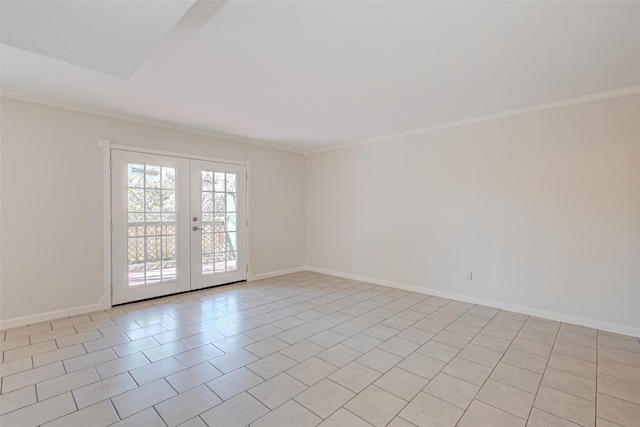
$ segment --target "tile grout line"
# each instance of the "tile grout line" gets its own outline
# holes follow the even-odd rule
[[[516,335],[515,334],[513,339],[512,337],[510,344],[509,345],[502,355],[485,380],[484,380],[482,385],[480,385],[478,390],[475,394],[471,401],[467,406],[462,414],[456,422],[456,426],[463,419],[474,400],[476,400],[477,396],[480,392],[495,370],[495,369],[502,360],[513,343],[513,342],[522,329],[526,323],[531,317],[527,315],[527,318],[517,330]],[[496,318],[501,311],[500,309],[490,320],[490,321]],[[510,413],[499,408],[495,408],[501,411],[507,413],[511,414]],[[482,332],[480,330],[476,336],[480,333]],[[480,401],[486,404],[488,403],[482,401]],[[528,420],[528,418],[525,422],[525,424]],[[488,326],[490,322],[487,323]],[[461,380],[463,379],[457,378]],[[456,357],[455,355],[454,358]],[[489,405],[492,406],[494,405]]]
[[[597,418],[597,396],[598,392],[597,387],[597,363],[595,363],[596,367],[596,380],[593,381],[596,383],[595,388],[595,397],[593,402],[565,391],[556,388],[552,386],[546,385],[544,386],[549,388],[569,395],[576,398],[589,402],[594,403],[594,410],[595,414],[594,423]],[[575,422],[571,420],[566,419],[559,415],[551,413],[545,410],[539,408],[535,408],[553,416],[575,424]],[[556,369],[563,372],[577,376],[582,378],[591,379],[586,377],[566,371],[562,369],[550,367],[553,369]],[[549,369],[548,363],[545,369],[545,374],[548,367]],[[567,357],[574,358],[573,356],[562,355]],[[598,333],[598,330],[596,330],[596,338]],[[582,359],[575,358],[575,359],[583,361]],[[542,385],[542,382],[539,387],[539,389]],[[536,399],[538,395],[536,392]],[[564,323],[561,323],[561,327]],[[554,342],[554,348],[555,346],[555,340]]]
[[[251,423],[253,423],[257,421],[262,418],[266,417],[271,411],[275,410],[280,407],[287,403],[287,402],[291,400],[295,400],[296,397],[302,394],[325,379],[332,382],[333,383],[340,387],[350,391],[353,392],[353,391],[347,388],[342,385],[337,383],[327,376],[314,384],[310,386],[308,386],[302,391],[289,399],[280,405],[261,417],[257,420],[255,420]],[[354,393],[354,396],[342,405],[340,406],[334,411],[325,418],[322,417],[318,414],[310,410],[310,409],[296,401],[299,404],[307,410],[308,410],[315,415],[324,420],[325,420],[340,409],[342,408],[353,414],[355,416],[359,418],[368,423],[368,422],[361,417],[356,414],[354,414],[346,408],[344,406],[352,400],[356,398],[360,393]],[[327,348],[322,347],[324,348],[323,349],[320,353],[321,353],[335,347],[345,341],[349,339],[354,336],[350,336],[352,337],[347,337],[346,339]],[[285,370],[279,374],[275,375],[285,374],[295,380],[299,382],[299,380],[289,374]],[[377,325],[378,325],[387,320],[388,319],[381,318],[380,322],[376,323],[377,324],[372,325],[366,329],[364,330],[366,330]],[[406,402],[402,409],[398,412],[398,413],[402,411],[410,402],[405,401],[405,400],[398,396],[395,396]],[[259,401],[260,401],[257,397],[252,395],[249,388],[249,390],[244,391],[246,392]],[[405,309],[405,310],[410,308],[418,304],[420,304],[420,301],[416,303],[411,305]],[[365,389],[373,385],[375,385],[375,380],[373,382],[365,387]],[[336,325],[335,325],[331,328],[326,329],[330,331],[334,327],[346,322],[346,321]],[[382,377],[386,373],[381,373],[381,375],[377,378],[376,379],[377,380]],[[390,339],[394,337],[402,331],[398,331],[396,334],[389,338]],[[361,301],[362,302],[370,300],[376,297],[372,297],[365,300]],[[280,349],[272,354],[278,353],[282,354]],[[307,359],[305,359],[305,361],[317,356],[317,354]],[[336,372],[344,367],[345,366],[341,367],[336,367],[337,368]],[[324,359],[320,359],[329,364],[335,367],[335,365],[332,364],[323,360]],[[400,297],[393,300],[394,302],[403,297]],[[315,320],[321,319],[323,317],[309,321],[312,322]],[[399,363],[406,358],[406,357],[401,359],[398,363]],[[295,365],[300,365],[298,364],[305,362],[297,362],[296,360],[297,364]],[[382,344],[388,340],[386,340],[381,343]],[[260,375],[254,372],[256,375],[260,376]],[[356,316],[352,318],[355,318],[360,316]],[[416,323],[417,322],[413,322],[412,325]],[[287,356],[283,354],[283,356],[287,357],[289,356]],[[396,368],[397,364],[393,366]],[[387,391],[389,393],[393,395],[394,394]],[[386,306],[386,303],[382,304]],[[341,312],[341,309],[337,311]],[[363,333],[365,331],[363,331],[359,333]],[[298,342],[301,342],[305,340],[302,340]],[[378,348],[378,346],[377,346],[373,348]],[[363,353],[362,355],[366,354],[367,353]],[[276,378],[274,377],[273,377],[269,379]],[[290,344],[287,348],[291,346]],[[351,363],[350,361],[347,365]],[[397,313],[393,315],[397,315]],[[385,391],[387,390],[381,389]],[[359,334],[354,334],[356,335],[360,334],[358,333]],[[397,416],[396,414],[394,417]],[[269,323],[270,324],[274,322]],[[314,334],[317,335],[317,334],[318,333]],[[413,354],[413,353],[414,352],[410,353]],[[367,313],[362,313],[365,314]],[[374,316],[377,317],[379,316]],[[394,316],[389,316],[392,317]],[[305,322],[308,323],[310,322]],[[391,328],[394,329],[396,328]],[[311,332],[313,331],[308,331]],[[246,350],[249,351],[251,350]],[[380,350],[383,351],[385,350]],[[269,380],[264,380],[267,381]]]
[[[564,323],[560,322],[554,338],[554,342],[551,348],[551,352],[550,352],[546,362],[544,371],[541,375],[540,382],[534,395],[534,400],[530,409],[528,418],[527,419],[527,423],[530,418],[534,408],[535,408],[535,403],[538,397],[539,392],[543,382],[546,371],[549,366],[549,362],[553,353],[553,349],[554,347],[563,324]],[[555,414],[550,414],[555,416]]]
[[[348,411],[357,417],[368,423],[368,422],[361,417],[356,414],[354,414],[346,408],[344,408],[344,406],[359,395],[359,393],[354,393],[354,396],[346,402],[340,406],[334,411],[326,417],[324,418],[322,417],[318,414],[310,410],[310,409],[296,401],[296,403],[300,404],[303,407],[308,410],[312,413],[320,418],[324,421],[340,409],[342,408]],[[285,404],[290,400],[295,400],[296,397],[302,394],[313,387],[318,384],[323,380],[325,379],[332,382],[333,383],[340,387],[350,391],[353,392],[353,391],[347,388],[342,385],[337,383],[331,379],[327,375],[326,377],[320,380],[311,386],[307,386],[304,390],[292,397],[280,405],[277,407],[279,407]],[[330,347],[326,348],[323,347],[323,350],[319,353],[321,353],[335,347],[345,341],[353,337],[353,336],[347,337],[346,338],[346,339],[339,342]],[[387,320],[388,319],[381,318],[380,322],[376,323],[377,324],[372,325],[366,329],[364,330],[366,330],[377,325],[378,325]],[[345,365],[342,367],[337,367],[329,362],[328,362],[323,359],[319,359],[337,368],[335,372],[336,372],[344,367]],[[294,377],[293,377],[285,371],[281,372],[287,375],[296,381],[300,381]],[[369,387],[375,383],[375,379],[373,382],[365,387],[365,389]],[[327,330],[331,330],[334,327],[346,322],[346,321],[339,324],[327,329]],[[249,390],[245,390],[247,392],[255,398],[259,400],[257,397],[252,395]],[[390,339],[394,337],[402,331],[398,331],[396,334],[389,338]],[[381,374],[376,380],[382,377],[386,373],[381,373]],[[418,304],[420,303],[416,303],[406,308],[408,309],[413,306]],[[317,356],[317,354],[307,359],[305,359],[305,361]],[[370,300],[371,299],[376,297],[371,297],[371,298],[361,301],[361,302]],[[396,301],[403,297],[399,297],[392,301]],[[280,350],[279,350],[273,353],[278,353],[282,354]],[[409,404],[407,401],[403,407],[403,410],[405,406]],[[354,334],[357,335],[364,332],[364,331]],[[297,364],[295,365],[300,365],[298,364],[305,362],[297,362],[296,360]],[[270,413],[266,413],[262,418],[268,415]],[[395,397],[397,397],[404,401],[404,399],[403,399],[398,396]],[[347,365],[352,362],[356,360],[352,360],[351,362],[347,363]],[[404,358],[397,362],[400,363]],[[367,354],[362,352],[361,351],[362,355]],[[251,423],[258,421],[259,420],[255,420]],[[381,343],[382,344],[387,341],[386,340]],[[341,312],[341,309],[337,311]],[[358,316],[353,317],[356,318],[360,316]],[[302,340],[298,342],[301,342],[305,340]],[[377,346],[373,348],[378,348],[378,346]],[[283,354],[285,357],[289,357],[287,356]],[[373,315],[377,318],[378,316]],[[314,319],[317,320],[322,318],[317,318],[319,319]],[[258,375],[259,376],[260,375],[256,373],[256,375]],[[394,316],[398,314],[396,312],[396,314]],[[393,366],[397,366],[397,364]],[[318,333],[314,334],[317,335],[317,334]],[[367,313],[362,313],[365,314]],[[396,328],[391,328],[394,329]],[[308,331],[311,332],[313,331]],[[376,337],[371,337],[374,338]],[[291,346],[290,344],[289,347]],[[251,350],[246,350],[249,351]],[[360,350],[355,350],[358,351]],[[383,351],[385,350],[380,350]],[[264,380],[267,381],[269,380]]]
[[[621,398],[621,397],[614,396],[611,394],[603,392],[600,392],[596,394],[602,394],[623,402],[629,403],[638,406],[640,406],[639,404],[629,400]],[[611,375],[602,374],[606,377],[617,379],[621,379],[620,378],[609,376]]]
[[[397,298],[394,300],[392,301],[398,300],[396,299],[402,298],[400,297],[398,298]],[[374,298],[376,297],[372,297],[368,299]],[[384,321],[384,320],[385,319],[381,320],[381,322]],[[100,333],[102,332],[100,331],[99,331]],[[383,305],[384,305],[384,304],[383,303]],[[414,305],[415,305],[415,304],[414,303]],[[412,306],[413,306],[413,305],[412,304]],[[379,321],[379,323],[380,323],[380,322]],[[399,333],[399,332],[398,331],[398,333]],[[101,333],[101,335],[102,335],[102,334]],[[144,354],[144,353],[143,352],[143,354]],[[146,355],[145,354],[145,356],[146,356]]]
[[[235,317],[236,323],[242,322],[243,319],[249,319],[258,318],[262,316],[268,316],[272,313],[278,312],[284,308],[278,307],[277,303],[286,300],[300,296],[305,295],[304,300],[295,303],[303,303],[308,301],[312,301],[316,299],[329,298],[327,295],[339,292],[356,287],[359,284],[353,284],[346,288],[339,288],[340,283],[328,284],[324,286],[317,287],[315,283],[311,283],[307,286],[305,286],[305,292],[296,292],[295,294],[291,294],[291,289],[288,290],[289,284],[284,285],[282,289],[286,289],[277,294],[279,298],[267,300],[264,304],[254,305],[244,305],[240,312],[244,312],[253,310],[254,308],[265,307],[275,303],[275,306],[271,307],[266,311],[257,310],[251,315],[247,317]],[[381,303],[376,307],[369,307],[367,311],[363,313],[358,316],[349,315],[353,319],[361,316],[367,314],[371,316],[371,312],[376,310],[379,308],[384,308],[386,305],[391,304],[407,296],[413,294],[409,292],[405,292],[403,295],[395,297],[394,299],[387,301],[380,301],[376,299],[384,295],[393,291],[387,291],[376,294],[376,292],[381,290],[379,286],[375,286],[364,289],[358,289],[358,292],[350,294],[347,296],[341,298],[348,298],[355,295],[373,292],[373,294],[364,299],[353,299],[354,305],[357,305],[366,301],[374,301],[377,303]],[[242,335],[247,336],[243,333],[245,332],[265,326],[271,324],[288,317],[292,317],[304,312],[310,310],[318,311],[324,315],[310,320],[299,319],[305,321],[301,326],[305,325],[306,323],[310,323],[316,320],[323,319],[330,316],[335,313],[345,313],[342,311],[346,308],[344,306],[340,306],[341,308],[337,310],[330,312],[322,311],[318,309],[324,306],[333,304],[334,302],[339,300],[339,298],[336,298],[331,301],[324,301],[324,303],[318,304],[310,307],[295,314],[292,314],[281,317],[277,315],[272,317],[275,319],[263,324],[257,323],[258,326],[254,326],[247,329],[235,335]],[[375,324],[367,327],[368,329],[385,322],[389,319],[397,316],[402,317],[398,315],[403,312],[411,309],[417,305],[422,304],[428,299],[433,296],[427,296],[427,298],[424,298],[418,301],[413,302],[411,305],[407,306],[400,310],[397,310],[397,307],[393,309],[394,313],[390,316],[385,317],[375,316],[382,319]],[[252,292],[241,295],[246,295],[252,297],[245,300],[247,302],[254,301],[261,298],[269,289],[274,289],[279,287],[277,285],[267,284],[267,286],[263,286]],[[193,299],[187,299],[182,301],[182,302],[190,304],[184,306],[180,309],[169,312],[174,314],[173,321],[179,324],[187,317],[178,315],[180,312],[192,309],[198,303],[193,303]],[[388,341],[392,339],[410,327],[414,327],[412,326],[420,320],[406,319],[408,320],[412,320],[413,323],[403,329],[397,331],[393,336],[388,338],[380,343],[376,348]],[[446,323],[446,327],[441,330],[438,334],[443,331],[456,332],[446,329],[452,324],[459,320],[461,316],[472,308],[468,308],[464,313],[454,315],[458,317],[448,323]],[[436,310],[422,317],[421,320],[427,318],[432,314],[447,306],[450,302],[456,300],[450,300],[447,304],[439,306],[435,306]],[[463,348],[458,350],[458,354],[459,353],[466,348],[477,335],[481,333],[484,328],[482,328],[467,342]],[[333,348],[354,336],[355,335],[349,335],[346,339],[327,348],[323,348],[322,352],[329,350]],[[173,342],[181,342],[188,337],[198,335],[197,333],[193,333],[193,334],[165,343],[166,344]],[[350,321],[351,320],[344,320],[338,323],[330,322],[334,325],[326,330],[331,330],[336,327],[343,323]],[[560,323],[560,327],[556,333],[556,337],[554,341],[554,348],[558,340],[558,334],[562,331],[562,327],[563,323]],[[507,348],[498,362],[500,363],[506,352],[510,348],[517,336],[512,338],[508,348]],[[144,311],[151,310],[154,308],[162,307],[162,305],[157,305],[154,302],[153,307],[141,308],[139,310],[144,310]],[[212,296],[217,294],[201,294],[203,295],[198,295],[196,299],[199,300],[206,298],[211,295]],[[184,328],[189,326],[187,325],[172,329],[167,329],[165,332],[177,331],[179,329]],[[591,348],[580,344],[575,344],[568,341],[565,343],[585,348]],[[332,289],[329,294],[319,294],[317,293],[323,290]],[[598,355],[599,345],[597,345],[596,350],[596,367],[599,356]],[[492,316],[491,321],[500,315],[501,309],[497,313]],[[405,359],[418,350],[416,349],[407,356],[402,358],[398,363]],[[545,367],[545,373],[549,365],[550,357],[547,357],[547,363]],[[484,385],[495,369],[495,366],[489,375],[481,387]],[[136,320],[131,320],[134,322],[140,327],[143,327],[137,322],[143,318]],[[113,326],[123,325],[126,324],[126,320],[121,323],[117,323]],[[104,333],[98,328],[98,333],[104,338]],[[191,348],[189,345],[189,350],[185,350],[187,351],[202,347],[202,346],[195,347]],[[211,310],[200,311],[203,313],[212,311],[218,309],[215,308]],[[520,331],[526,323],[526,320],[520,327],[517,331]],[[32,343],[32,336],[33,335],[29,334],[29,342]],[[623,348],[613,347],[612,348],[620,350],[627,351]],[[60,348],[58,345],[57,340],[54,339],[55,341],[56,348]],[[248,346],[252,344],[248,344],[239,348],[246,349],[247,345]],[[190,314],[186,315],[197,319],[197,315],[191,316]],[[488,350],[494,350],[487,347],[479,346]],[[183,352],[177,353],[169,357],[173,357],[178,354],[182,354]],[[133,313],[135,312],[139,309],[135,309],[135,308],[130,312]],[[288,346],[286,348],[294,345],[287,342]],[[81,342],[82,346],[86,349],[84,342]],[[293,328],[289,328],[282,331],[285,332]],[[387,374],[383,372],[379,378]],[[531,340],[538,342],[535,337]],[[278,353],[282,354],[280,350],[273,353]],[[219,311],[224,315],[225,315],[225,311]],[[257,355],[260,360],[264,358]],[[186,368],[179,371],[180,372],[190,368]],[[369,386],[374,385],[375,381],[369,385]],[[224,354],[230,354],[226,352],[222,350]],[[460,357],[461,359],[468,360],[461,356]],[[223,307],[230,307],[230,305],[226,305]],[[153,335],[150,336],[156,341]],[[574,356],[565,355],[568,357],[572,357]],[[478,362],[473,361],[469,362],[476,363]],[[125,316],[128,314],[124,314],[121,316]],[[48,327],[52,327],[51,323]],[[211,330],[215,330],[215,328],[211,328]],[[144,353],[142,354],[148,359]],[[32,359],[32,355],[28,357]],[[258,342],[262,341],[265,339],[257,341]],[[598,335],[599,337],[599,331],[597,331]],[[538,389],[539,391],[540,386],[539,384]],[[529,320],[530,316],[526,319]],[[296,364],[302,363],[301,361]],[[317,333],[313,334],[317,336]],[[412,341],[414,344],[418,344]],[[163,343],[158,345],[164,345]],[[210,363],[211,358],[208,362]],[[189,330],[193,332],[190,328]],[[573,333],[575,332],[567,331]],[[380,349],[382,351],[386,351],[381,349]],[[166,380],[166,377],[163,378]],[[389,394],[396,395],[391,393]],[[466,324],[466,322],[462,322]],[[469,324],[473,326],[473,324]],[[359,332],[361,333],[365,331]],[[196,324],[197,322],[193,323]],[[77,335],[77,328],[76,333]],[[363,353],[366,354],[367,352]],[[66,373],[66,366],[65,371]],[[596,391],[597,394],[597,388]]]

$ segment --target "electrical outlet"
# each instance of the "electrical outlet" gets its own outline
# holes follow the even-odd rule
[[[468,281],[472,281],[472,272],[467,272],[466,275],[466,280]]]

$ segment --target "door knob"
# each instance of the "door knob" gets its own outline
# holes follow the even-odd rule
[[[193,226],[192,229],[194,231],[202,230],[202,228],[195,226]]]

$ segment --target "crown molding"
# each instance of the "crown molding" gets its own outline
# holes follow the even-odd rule
[[[295,149],[282,143],[272,142],[215,131],[164,120],[94,108],[86,107],[75,104],[51,100],[9,91],[2,91],[1,97],[6,98],[49,106],[84,113],[102,116],[111,119],[123,120],[145,125],[164,128],[177,131],[185,132],[201,136],[217,138],[222,140],[242,143],[257,146],[268,149],[289,152],[304,155],[305,151]]]
[[[608,91],[542,104],[485,115],[418,128],[411,130],[388,134],[361,140],[332,145],[314,150],[302,150],[293,148],[286,144],[239,136],[163,120],[99,109],[92,108],[11,92],[3,91],[2,97],[56,107],[91,114],[153,126],[236,142],[257,146],[263,148],[300,154],[307,157],[316,154],[355,147],[398,138],[427,133],[439,130],[531,113],[636,94],[640,93],[640,85]]]
[[[419,128],[411,130],[379,136],[362,140],[339,144],[316,150],[304,152],[305,156],[308,156],[325,152],[338,150],[409,136],[432,132],[437,130],[458,127],[493,120],[542,111],[619,97],[637,94],[640,93],[640,85],[626,88],[603,92],[577,97],[562,100],[544,104],[516,109],[455,121],[442,123],[437,125]]]

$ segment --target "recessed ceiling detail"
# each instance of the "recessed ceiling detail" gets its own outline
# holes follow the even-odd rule
[[[2,1],[2,91],[10,95],[136,118],[145,118],[207,133],[232,136],[308,152],[331,146],[366,140],[598,93],[640,86],[640,2],[604,2],[312,1],[262,1],[194,2],[167,1]]]
[[[72,1],[3,1],[1,19],[1,39],[4,44],[86,68],[102,73],[126,79],[132,75],[160,42],[164,39],[193,4],[195,0],[169,1]]]

